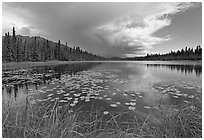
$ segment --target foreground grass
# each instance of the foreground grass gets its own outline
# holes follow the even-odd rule
[[[18,138],[16,137],[25,138],[66,138],[64,137],[73,138],[79,137],[86,138],[101,138],[111,137],[115,138],[128,137],[158,137],[162,138],[169,137],[167,138],[194,137],[202,137],[202,116],[201,101],[194,103],[190,103],[180,106],[173,106],[173,110],[171,106],[161,105],[159,109],[152,109],[149,114],[145,119],[140,119],[136,116],[130,114],[126,112],[122,112],[110,113],[106,115],[103,114],[103,111],[97,110],[92,110],[88,112],[75,111],[75,113],[68,107],[69,105],[62,107],[62,108],[58,106],[57,100],[54,105],[45,107],[41,106],[36,108],[35,106],[30,105],[28,101],[26,101],[27,106],[19,109],[13,104],[3,104],[3,108],[7,109],[3,111],[2,118],[2,137],[7,138]],[[158,120],[153,120],[153,114],[157,114]]]

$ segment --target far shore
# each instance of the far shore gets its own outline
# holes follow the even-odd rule
[[[2,63],[2,70],[13,68],[24,68],[38,66],[45,66],[56,65],[67,64],[74,63],[91,62],[119,62],[123,61],[125,62],[129,60],[104,60],[88,61],[62,61],[54,60],[52,61],[47,61],[41,62],[43,61],[35,62],[28,61],[18,62],[14,62]],[[151,62],[149,63],[154,62],[176,62],[180,61],[181,63],[181,61],[186,62],[194,62],[196,61],[188,60],[180,60],[174,61],[176,60],[168,61],[164,61],[156,60],[158,61],[153,61],[147,60],[149,61],[142,60],[144,61],[129,61],[132,62]],[[202,60],[198,60],[197,62],[202,65]]]

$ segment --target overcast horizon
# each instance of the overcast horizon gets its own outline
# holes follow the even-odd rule
[[[175,50],[187,47],[195,48],[198,44],[202,46],[202,3],[160,3],[143,3],[139,2],[131,3],[76,3],[72,2],[54,3],[8,3],[4,2],[2,5],[2,33],[11,32],[13,26],[14,28],[15,26],[17,34],[29,36],[40,36],[56,42],[61,39],[61,43],[65,44],[66,41],[71,46],[79,46],[83,49],[93,53],[107,57],[129,57],[145,55],[148,53],[166,53]]]

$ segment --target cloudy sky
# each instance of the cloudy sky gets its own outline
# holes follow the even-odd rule
[[[78,46],[90,52],[108,57],[117,56],[121,57],[130,56],[139,56],[144,55],[147,53],[164,53],[186,47],[196,47],[196,45],[202,45],[202,7],[201,3],[137,3],[139,2],[131,3],[29,3],[4,3],[2,5],[2,28],[3,34],[6,32],[11,31],[13,26],[16,27],[17,34],[33,36],[38,35],[53,41],[61,40],[62,44],[66,42],[72,46]]]

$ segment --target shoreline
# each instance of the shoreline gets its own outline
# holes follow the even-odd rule
[[[12,68],[22,68],[26,67],[43,66],[60,65],[65,64],[78,63],[82,63],[87,62],[85,63],[91,62],[102,63],[107,62],[105,63],[110,62],[140,62],[138,63],[144,62],[142,63],[146,64],[150,62],[150,64],[154,64],[154,62],[160,62],[161,64],[165,62],[167,62],[166,64],[168,64],[168,62],[171,62],[170,64],[174,63],[177,64],[176,62],[187,62],[187,64],[191,63],[192,62],[198,62],[199,65],[202,65],[202,60],[196,60],[198,61],[192,60],[175,60],[169,61],[155,60],[157,61],[153,60],[144,60],[140,61],[134,60],[136,61],[130,60],[108,60],[100,61],[102,60],[90,61],[59,61],[55,60],[57,61],[46,61],[42,62],[44,61],[34,62],[27,61],[19,62],[10,62],[2,63],[2,70]]]
[[[24,61],[22,62],[14,62],[2,63],[2,69],[12,68],[25,67],[40,66],[46,66],[55,65],[68,64],[73,63],[88,62],[100,62],[98,61],[43,61],[45,62],[41,61],[37,62]]]

